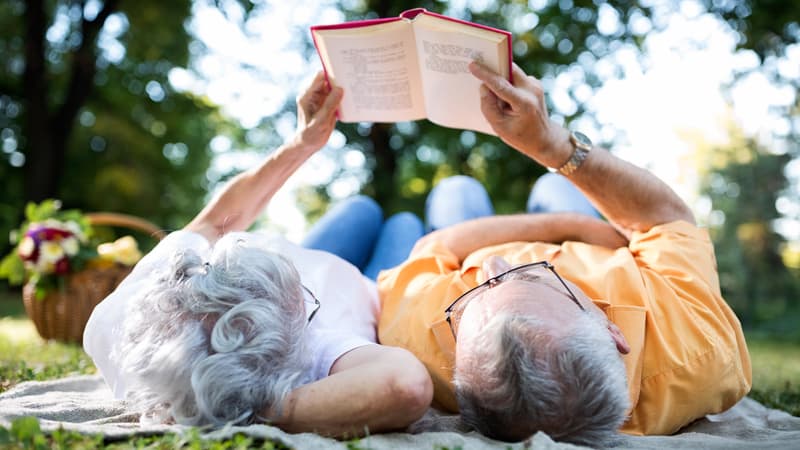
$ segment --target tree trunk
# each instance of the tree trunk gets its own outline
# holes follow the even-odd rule
[[[373,149],[375,160],[375,167],[373,171],[373,184],[375,191],[375,200],[382,206],[387,207],[396,196],[396,168],[397,164],[394,152],[389,145],[390,132],[389,132],[391,124],[375,123],[372,127],[369,136]]]
[[[71,55],[70,78],[62,102],[51,110],[49,102],[53,95],[48,82],[45,54],[45,35],[49,21],[43,0],[28,0],[24,16],[26,24],[25,75],[23,90],[25,110],[25,133],[28,139],[24,172],[26,201],[39,201],[57,196],[63,174],[67,151],[77,115],[91,93],[96,69],[96,40],[105,21],[116,9],[120,0],[107,0],[95,18],[91,20],[80,19],[81,44]]]
[[[58,183],[58,176],[63,160],[53,154],[53,141],[47,101],[49,92],[45,63],[45,33],[48,20],[44,8],[43,0],[26,2],[24,19],[26,28],[25,53],[25,67],[23,84],[24,110],[24,127],[27,140],[26,146],[27,150],[24,171],[25,201],[39,201],[54,194]]]

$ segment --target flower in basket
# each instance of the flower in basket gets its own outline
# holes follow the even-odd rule
[[[61,221],[54,219],[48,219],[42,222],[31,222],[17,248],[17,254],[22,260],[27,271],[47,275],[51,274],[62,275],[68,274],[71,268],[70,259],[76,257],[80,249],[80,245],[86,243],[87,238],[77,221]]]
[[[131,236],[124,236],[111,243],[106,243],[100,244],[97,248],[99,257],[103,260],[130,266],[134,265],[142,258],[142,254],[138,247],[137,241]]]
[[[10,233],[10,242],[16,245],[13,251],[0,262],[0,278],[6,278],[11,285],[18,285],[26,282],[35,285],[37,298],[44,298],[48,291],[62,285],[65,276],[78,272],[88,265],[93,266],[117,263],[133,266],[141,257],[135,239],[129,236],[122,238],[111,244],[100,244],[99,249],[95,241],[92,227],[87,217],[77,210],[62,211],[60,202],[55,200],[47,200],[39,204],[28,204],[25,213],[27,219],[20,228]]]

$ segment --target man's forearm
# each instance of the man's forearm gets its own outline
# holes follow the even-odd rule
[[[544,213],[540,214],[526,214],[484,217],[460,223],[434,232],[422,238],[413,251],[418,251],[428,242],[435,240],[442,242],[461,261],[474,251],[484,247],[517,241],[559,243],[566,241],[575,241],[615,248],[627,245],[627,240],[608,223],[596,218],[576,213]]]
[[[582,165],[569,176],[570,181],[579,188],[602,214],[625,232],[636,231],[645,231],[656,225],[678,220],[684,220],[694,224],[693,214],[689,208],[670,187],[650,172],[618,158],[602,148],[594,147]],[[545,155],[529,156],[548,167],[560,167],[571,155],[573,149],[567,130],[561,129],[558,138],[553,140],[558,143]]]
[[[473,61],[468,67],[473,75],[484,83],[481,87],[481,110],[497,134],[509,145],[546,167],[559,168],[570,159],[574,149],[567,130],[549,119],[542,85],[540,81],[528,75],[517,66],[512,64],[513,83]],[[631,231],[645,231],[656,225],[677,220],[694,221],[690,210],[680,198],[665,184],[650,173],[617,158],[602,149],[594,148],[580,167],[568,177],[587,196],[598,209],[622,231],[628,235]]]
[[[692,212],[670,187],[650,172],[620,159],[600,148],[594,148],[581,167],[572,174],[569,178],[608,219],[624,230],[631,231],[646,231],[657,225],[678,220],[695,223]]]

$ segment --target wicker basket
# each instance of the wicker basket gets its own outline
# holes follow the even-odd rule
[[[45,339],[52,339],[66,342],[81,343],[84,328],[95,306],[114,290],[119,283],[130,273],[132,267],[116,264],[106,268],[89,268],[67,276],[62,289],[48,293],[44,299],[35,299],[35,286],[29,283],[23,287],[23,302],[28,316],[34,323],[39,334]],[[164,238],[165,233],[153,224],[141,218],[115,213],[91,213],[86,215],[92,225],[105,225],[123,227],[143,231],[158,239]]]

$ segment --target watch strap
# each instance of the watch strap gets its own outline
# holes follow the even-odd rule
[[[561,175],[568,176],[575,172],[583,163],[588,156],[589,152],[591,149],[591,143],[585,136],[575,137],[576,131],[570,134],[570,141],[573,145],[573,151],[569,159],[560,167],[557,170]]]

